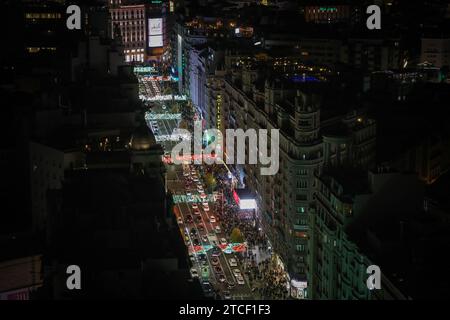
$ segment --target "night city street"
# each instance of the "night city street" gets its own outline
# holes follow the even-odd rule
[[[5,0],[0,3],[3,47],[0,51],[0,95],[2,119],[0,211],[0,306],[7,300],[144,300],[167,312],[167,318],[276,317],[288,310],[305,316],[308,306],[318,313],[336,309],[321,305],[329,301],[450,300],[450,259],[450,171],[450,0],[224,0]]]

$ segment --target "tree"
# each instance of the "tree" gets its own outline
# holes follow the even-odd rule
[[[231,231],[230,239],[232,243],[243,243],[244,241],[244,237],[242,233],[239,228],[233,228],[232,233]]]
[[[214,190],[216,188],[217,184],[217,182],[215,178],[212,173],[207,173],[205,176],[205,182],[208,188],[212,190]]]
[[[186,120],[181,120],[179,126],[180,129],[188,129],[188,124]]]
[[[179,104],[175,102],[175,104],[174,102],[171,106],[171,112],[174,113],[179,113],[180,111]]]

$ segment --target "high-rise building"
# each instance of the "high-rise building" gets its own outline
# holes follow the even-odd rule
[[[114,38],[120,35],[124,46],[125,62],[144,62],[146,57],[147,30],[146,17],[146,5],[135,2],[116,0],[111,0],[109,4],[109,8],[111,16],[111,37]]]
[[[309,216],[313,214],[311,210],[314,206],[315,175],[320,173],[324,166],[329,165],[350,164],[356,167],[366,168],[374,165],[376,124],[374,120],[366,117],[358,111],[345,112],[331,117],[326,110],[323,115],[321,96],[314,87],[304,86],[282,79],[262,80],[256,76],[244,75],[252,71],[244,69],[231,78],[226,76],[221,95],[221,100],[226,128],[257,129],[280,129],[279,146],[280,150],[279,169],[276,175],[261,176],[259,165],[236,165],[236,169],[245,186],[255,192],[258,211],[258,219],[271,242],[274,250],[279,255],[294,279],[307,282],[308,243],[310,236]],[[305,76],[301,79],[311,79]]]
[[[391,230],[385,230],[383,234],[378,234],[379,230],[374,227],[384,219],[388,226],[396,216],[407,213],[411,216],[420,209],[423,188],[415,174],[406,174],[395,172],[382,168],[372,171],[356,170],[346,167],[325,167],[321,174],[316,175],[314,214],[310,214],[311,236],[308,269],[310,298],[315,299],[365,300],[370,299],[407,299],[384,273],[381,280],[381,290],[367,290],[367,267],[383,262],[382,255],[377,254],[383,241],[386,246],[383,254],[388,255],[389,247],[386,240],[376,239],[381,236],[385,239],[391,239],[387,237]],[[400,221],[399,233],[392,235],[404,237],[405,228]],[[380,265],[382,273],[386,269],[384,263]],[[414,198],[408,201],[410,197]]]

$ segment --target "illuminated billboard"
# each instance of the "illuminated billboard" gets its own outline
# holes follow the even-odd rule
[[[162,18],[150,18],[152,19],[148,19],[148,46],[151,48],[159,47],[163,47],[163,22]]]
[[[149,19],[149,25],[148,23],[149,29],[149,35],[160,35],[163,33],[162,30],[162,18],[158,18],[154,19]]]
[[[163,36],[161,35],[157,35],[155,36],[149,36],[149,47],[162,47],[163,45]]]
[[[257,209],[257,206],[255,198],[246,190],[236,189],[234,190],[233,191],[233,197],[237,205],[239,206],[240,210],[250,210]]]
[[[256,209],[257,208],[255,199],[240,199],[239,208],[242,210]]]

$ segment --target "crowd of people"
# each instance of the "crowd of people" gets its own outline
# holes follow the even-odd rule
[[[266,300],[284,300],[289,298],[289,291],[287,286],[288,280],[286,279],[286,275],[282,268],[278,266],[276,266],[274,262],[270,260],[264,260],[253,267],[253,273],[255,276],[255,281],[256,285],[255,288],[260,298]]]
[[[214,170],[214,174],[217,181],[217,186],[223,196],[223,201],[217,201],[214,208],[217,215],[222,221],[222,226],[226,234],[231,234],[234,228],[238,228],[244,236],[247,244],[247,251],[237,256],[244,268],[244,270],[254,295],[262,299],[286,299],[290,296],[287,287],[288,282],[285,272],[271,259],[272,253],[268,240],[265,234],[261,232],[252,211],[244,212],[239,209],[232,196],[232,192],[226,172]]]

